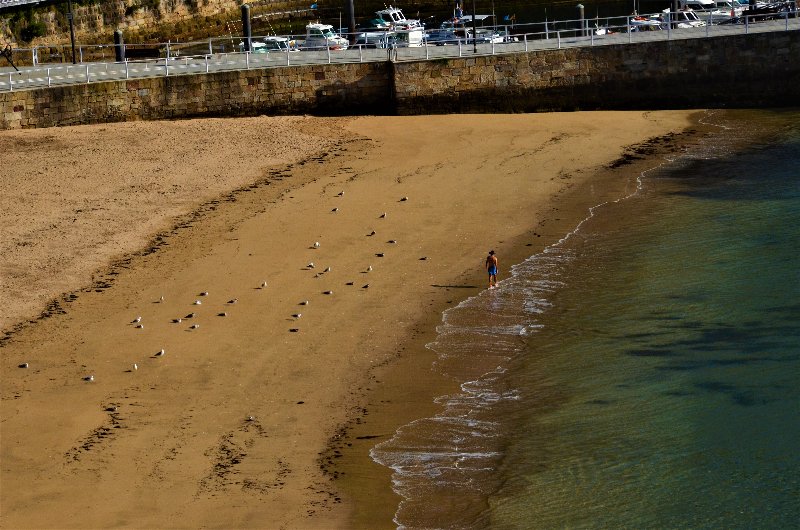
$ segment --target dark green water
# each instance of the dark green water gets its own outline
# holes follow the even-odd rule
[[[513,278],[447,312],[433,348],[440,356],[437,368],[464,381],[461,394],[439,398],[444,412],[401,428],[393,439],[372,451],[376,460],[394,468],[394,486],[406,499],[397,511],[397,524],[413,528],[797,528],[800,523],[800,167],[800,112],[711,114],[707,119],[724,127],[689,153],[644,176],[642,189],[634,197],[601,207],[566,240],[516,267]]]

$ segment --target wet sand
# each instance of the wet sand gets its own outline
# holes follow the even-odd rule
[[[506,267],[568,231],[600,197],[631,189],[630,171],[599,171],[619,160],[626,147],[688,127],[689,112],[538,114],[534,115],[331,118],[265,118],[128,124],[2,133],[0,143],[9,155],[1,199],[3,312],[1,432],[2,527],[391,527],[392,499],[387,472],[367,459],[369,446],[396,426],[433,407],[429,398],[451,383],[430,373],[430,354],[424,348],[445,308],[484,287],[483,259],[489,247],[499,251],[502,278]],[[641,157],[630,152],[626,163]]]

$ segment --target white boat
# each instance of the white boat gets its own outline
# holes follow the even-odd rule
[[[677,11],[672,11],[668,8],[662,11],[663,15],[663,19],[665,23],[668,21],[673,25],[672,28],[689,28],[702,27],[707,25],[705,21],[701,19],[693,9],[685,6]]]
[[[681,0],[680,4],[681,8],[688,8],[694,11],[698,18],[709,24],[718,24],[729,21],[730,19],[741,17],[745,8],[738,0]]]
[[[311,23],[306,26],[306,38],[300,45],[300,49],[307,50],[318,50],[322,49],[339,50],[346,50],[349,45],[349,41],[335,33],[332,26],[328,24],[315,23]]]
[[[394,32],[393,45],[399,47],[419,47],[423,45],[424,41],[424,26],[418,19],[407,19],[400,9],[389,5],[387,8],[376,12],[376,18],[372,22],[376,29],[380,29]]]
[[[295,42],[290,40],[286,37],[278,36],[267,36],[261,41],[253,41],[251,45],[253,53],[269,53],[280,52],[285,53],[288,51],[296,51]]]

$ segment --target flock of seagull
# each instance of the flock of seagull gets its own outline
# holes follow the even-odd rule
[[[190,320],[196,317],[197,313],[191,312],[184,316],[174,318],[170,321],[175,324],[181,323],[185,320]],[[130,325],[138,329],[144,329],[144,324],[141,316],[137,316],[130,321]],[[203,305],[203,298],[209,296],[209,291],[198,292],[198,298],[191,304],[197,306]],[[160,358],[167,354],[163,348],[153,353],[152,358]],[[320,273],[315,273],[315,279],[325,273],[331,272],[332,268],[328,266]],[[87,375],[81,379],[90,383],[95,380],[94,375]],[[318,250],[321,246],[320,241],[315,241],[309,248]],[[188,330],[199,330],[200,324],[195,322],[190,325]],[[291,315],[294,320],[299,320],[302,316],[301,311]],[[239,301],[236,297],[228,300],[227,305],[234,305]],[[305,266],[309,270],[313,270],[317,267],[312,261]],[[299,333],[300,327],[289,328],[289,333]],[[132,363],[130,372],[136,371],[139,367],[137,363]],[[264,280],[258,288],[263,289],[268,288],[268,283]],[[309,300],[301,300],[298,305],[305,306],[309,305]],[[228,316],[227,311],[221,311],[216,316],[223,317]],[[384,211],[379,215],[379,219],[385,219],[388,215]],[[374,269],[369,264],[363,272],[368,273]],[[29,363],[18,364],[19,368],[29,368]],[[327,290],[322,293],[328,295],[334,295],[333,290]],[[154,303],[163,303],[165,299],[163,295]],[[409,201],[407,196],[400,198],[400,202]],[[397,244],[397,240],[391,239],[388,244]],[[369,238],[377,233],[373,230],[368,234]],[[385,253],[376,253],[376,257],[384,257]],[[351,287],[355,283],[350,281],[345,284]],[[342,190],[336,197],[341,197],[345,194]],[[371,286],[367,283],[361,289],[367,289]],[[336,207],[331,212],[338,212],[340,208]],[[419,259],[426,260],[426,256]]]

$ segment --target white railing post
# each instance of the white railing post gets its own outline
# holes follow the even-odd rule
[[[286,53],[287,57],[287,66],[290,66],[290,53],[291,39],[287,41],[287,49]]]
[[[126,79],[129,79],[129,64],[127,58],[125,58],[125,63],[124,61],[125,67],[125,75]]]
[[[524,41],[524,46],[525,52],[528,52],[528,46],[527,33],[523,35]]]
[[[713,12],[711,12],[707,21],[706,22],[706,36],[708,39],[710,31],[710,27],[713,22]]]
[[[561,49],[561,38],[560,31],[557,31],[557,35],[558,49]]]
[[[745,34],[748,34],[749,32],[749,16],[747,15],[745,15]]]
[[[48,87],[52,86],[51,85],[51,76],[50,74],[51,70],[48,66],[47,71],[47,77]]]
[[[210,55],[205,55],[205,65],[206,73],[209,73],[209,59]]]
[[[165,76],[168,76],[169,74],[169,54],[167,54],[167,56],[165,59]]]
[[[87,63],[86,68],[86,83],[88,84],[90,81],[90,75],[89,66]]]
[[[13,73],[9,72],[9,91],[12,91],[13,93],[13,85],[12,74]]]
[[[785,31],[788,31],[789,29],[789,13],[787,10],[784,14],[785,20]]]
[[[245,52],[246,60],[246,69],[249,70],[250,68],[250,52]]]
[[[594,47],[594,37],[595,31],[590,28],[589,27],[590,35],[590,46]]]
[[[625,18],[627,19],[626,20],[628,35],[628,40],[629,44],[632,43],[632,29],[631,25],[630,16],[629,16]]]
[[[671,11],[667,13],[667,18],[666,16],[667,21],[667,25],[668,27],[667,32],[668,40],[671,40],[671,35],[672,23],[671,18],[672,20],[672,15]]]
[[[79,47],[79,52],[80,62],[82,63],[84,62],[83,57],[83,46]]]
[[[429,59],[429,46],[426,37],[425,46],[426,60]]]
[[[208,55],[213,55],[213,49],[212,40],[213,39],[209,38],[208,43],[208,51],[209,51]]]

